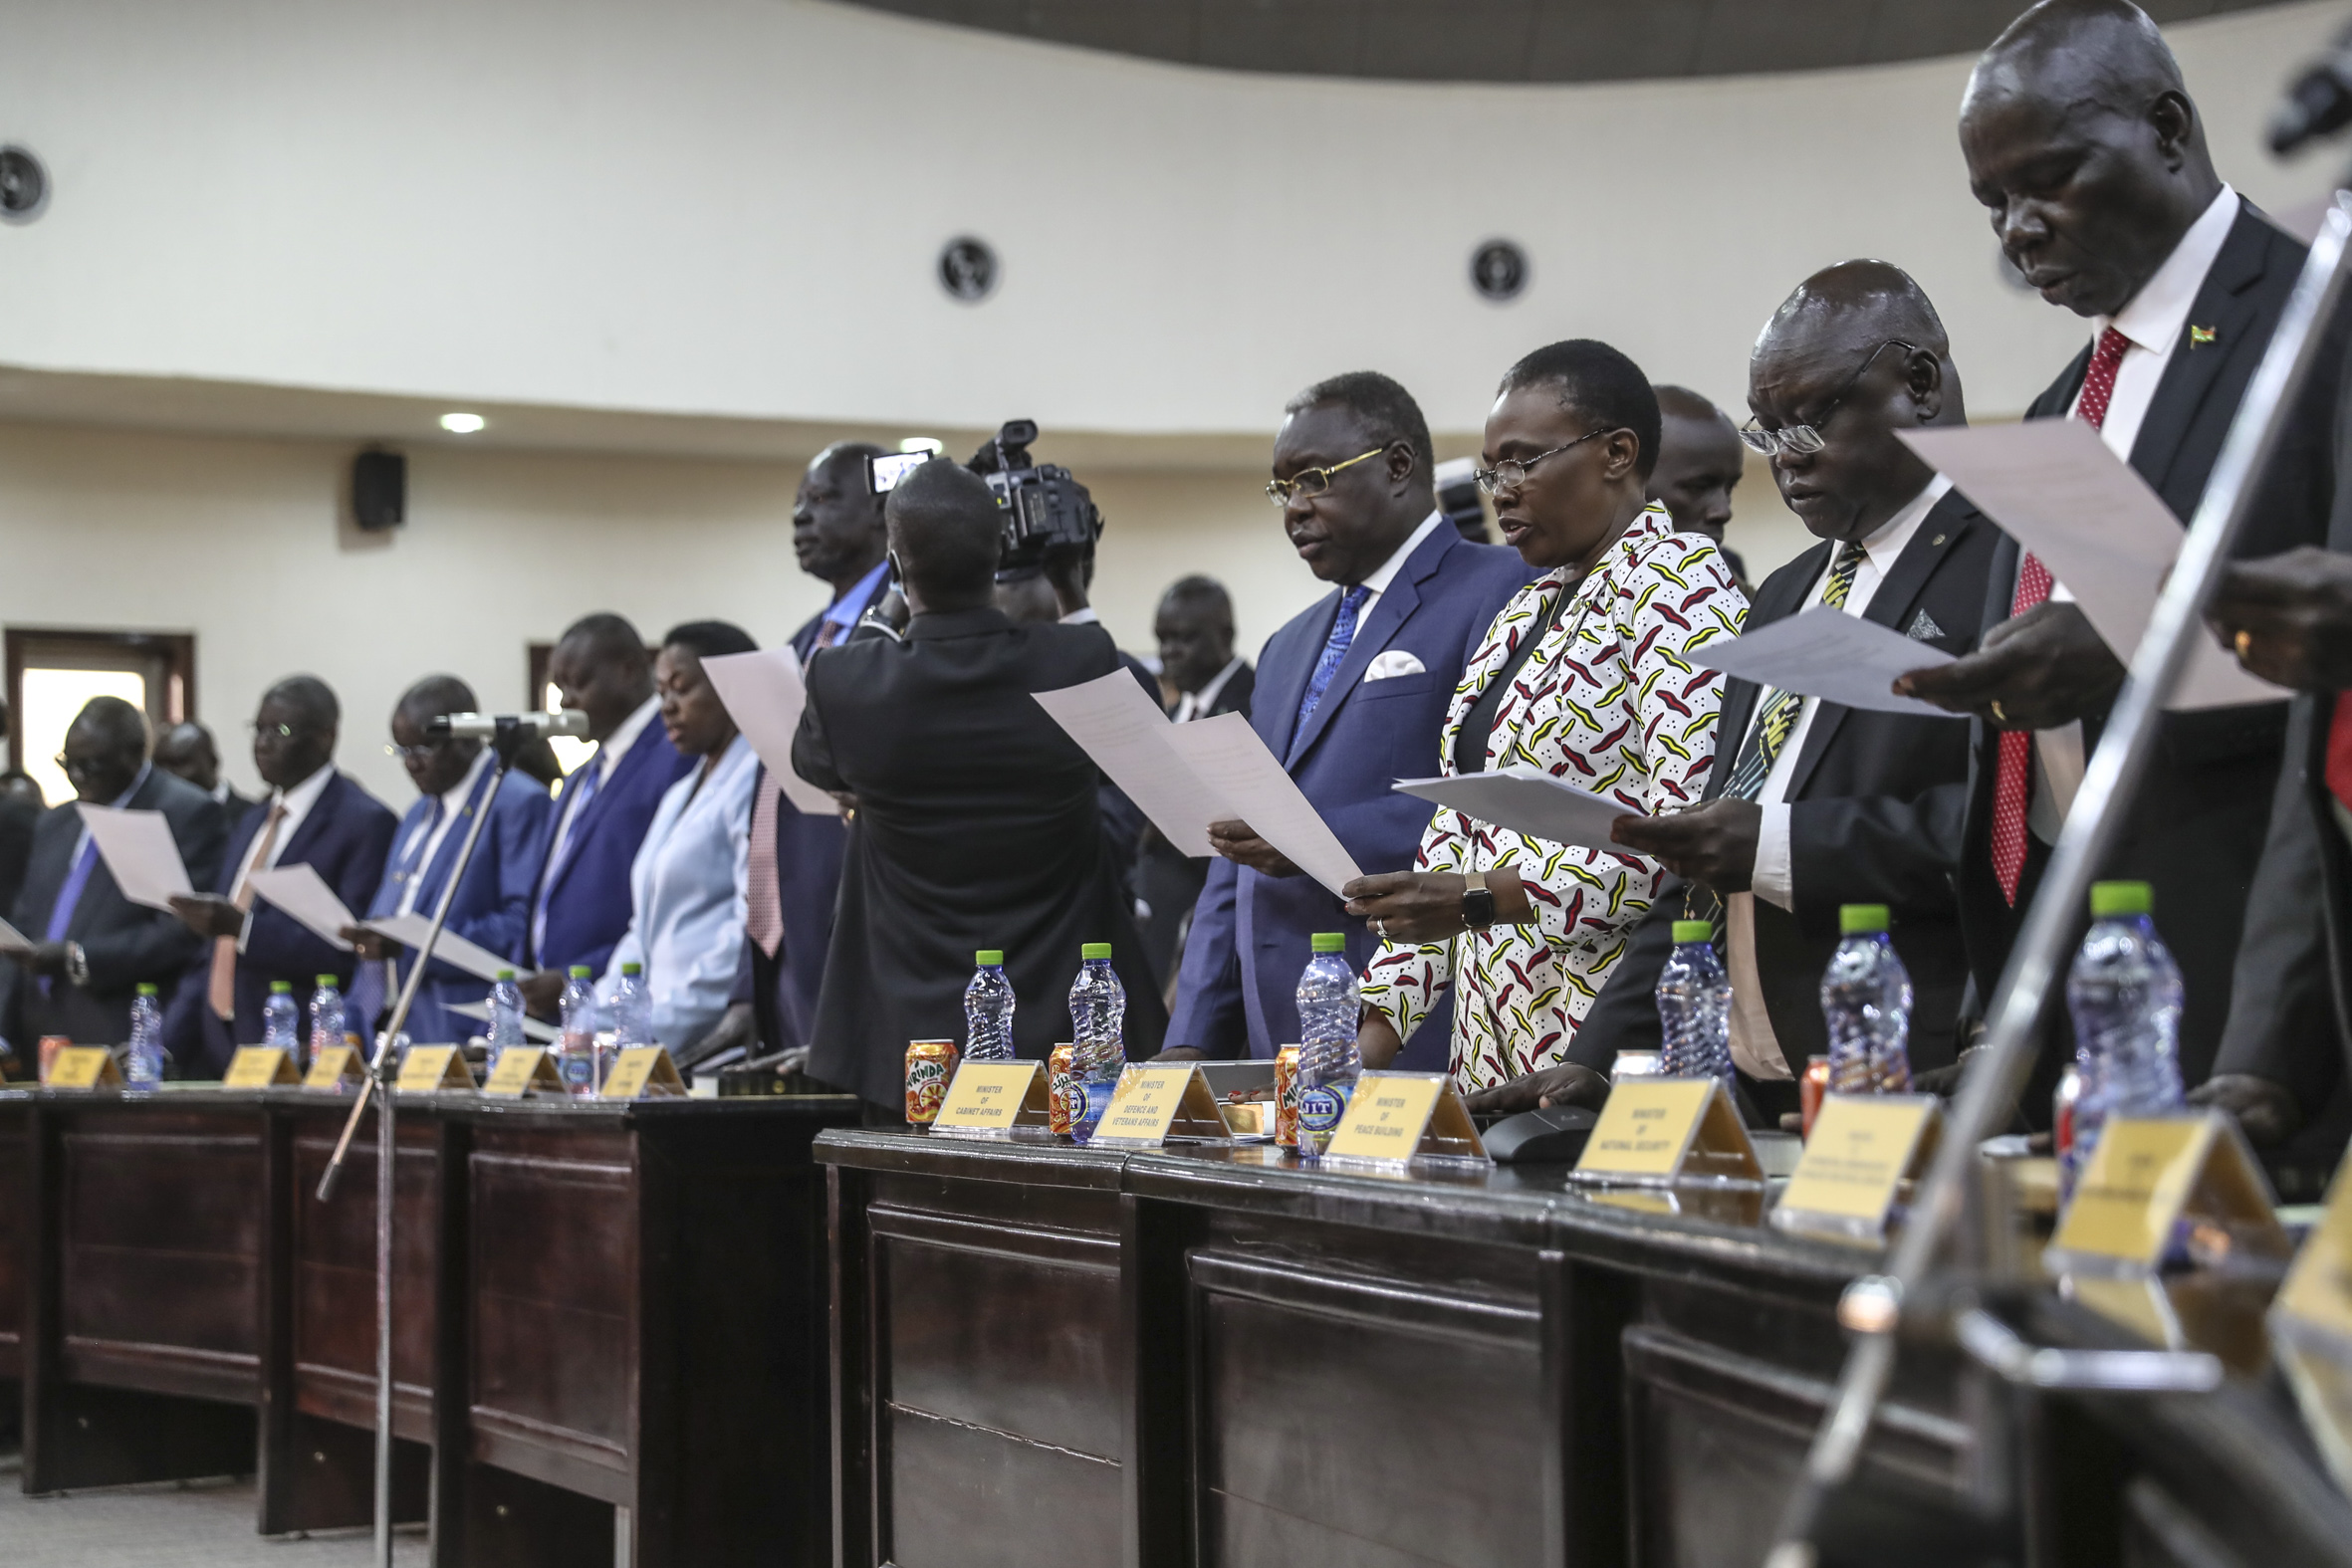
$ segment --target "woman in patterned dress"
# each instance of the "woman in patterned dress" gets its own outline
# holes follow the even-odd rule
[[[1440,749],[1447,775],[1530,764],[1647,814],[1699,800],[1713,758],[1721,677],[1690,662],[1697,647],[1738,634],[1747,603],[1713,541],[1677,531],[1664,509],[1643,499],[1660,436],[1660,410],[1647,378],[1625,355],[1601,342],[1573,339],[1532,352],[1508,373],[1486,425],[1481,483],[1494,497],[1504,540],[1543,572],[1500,613],[1455,691]],[[1387,939],[1363,975],[1364,1016],[1358,1039],[1368,1066],[1386,1064],[1450,984],[1455,990],[1452,1078],[1467,1093],[1559,1062],[1664,874],[1653,858],[1536,839],[1441,807],[1425,832],[1415,870],[1363,877],[1346,888],[1348,907]]]

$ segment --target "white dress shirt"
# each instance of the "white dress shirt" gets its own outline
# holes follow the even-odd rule
[[[421,822],[395,854],[393,864],[414,867],[401,890],[396,913],[404,915],[413,913],[428,869],[436,857],[451,828],[462,813],[473,788],[493,760],[491,750],[485,746],[459,782],[440,795],[439,821]],[[419,837],[423,838],[421,852],[413,853]]]
[[[651,696],[616,727],[582,771],[588,768],[595,768],[598,790],[609,782],[611,774],[659,712],[659,697]],[[558,802],[559,819],[556,832],[541,874],[543,879],[554,869],[562,865],[581,791],[570,787],[570,779]],[[536,898],[531,933],[531,951],[536,954],[544,945],[547,914],[544,898]]]
[[[1237,653],[1213,678],[1198,691],[1181,694],[1173,718],[1174,722],[1183,723],[1205,716],[1210,713],[1222,692],[1244,663],[1243,658]]]
[[[2101,442],[2126,465],[2173,353],[2185,332],[2194,302],[2236,220],[2241,203],[2234,189],[2227,184],[2177,244],[2175,250],[2118,314],[2094,319],[2093,343],[2111,326],[2128,338],[2100,430]],[[2035,838],[2053,844],[2085,775],[2085,741],[2079,721],[2037,733],[2028,825]],[[2074,595],[2061,584],[2052,584],[2051,599],[2070,602]],[[2075,418],[2082,397],[2079,391],[2068,415]],[[2117,654],[2127,661],[2134,650],[2124,649]]]
[[[1729,966],[1734,988],[1730,1045],[1737,1065],[1756,1078],[1785,1079],[1792,1074],[1769,1023],[1755,952],[1755,898],[1762,898],[1783,909],[1793,910],[1791,808],[1783,797],[1820,703],[1808,697],[1756,796],[1763,813],[1750,893],[1732,895],[1726,902]],[[1864,554],[1841,606],[1846,614],[1860,617],[1928,515],[1953,486],[1941,473],[1860,545]],[[1841,544],[1813,582],[1797,612],[1821,605]],[[1718,752],[1737,760],[1774,694],[1761,691],[1738,747]]]

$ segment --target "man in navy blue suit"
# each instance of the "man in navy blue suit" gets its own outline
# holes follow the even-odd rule
[[[340,727],[340,705],[331,688],[313,676],[285,678],[264,695],[254,722],[254,766],[272,793],[249,808],[230,833],[213,891],[173,897],[173,910],[200,936],[211,940],[211,952],[190,969],[173,1000],[166,1021],[166,1041],[192,1077],[218,1076],[237,1045],[260,1042],[263,1010],[273,981],[289,982],[306,1018],[316,977],[332,973],[347,991],[353,978],[356,956],[336,947],[273,905],[255,899],[249,878],[258,870],[309,863],[349,909],[365,908],[374,895],[396,820],[391,811],[332,765]]]
[[[1437,507],[1433,488],[1434,454],[1425,419],[1409,392],[1384,374],[1356,371],[1317,383],[1291,400],[1274,448],[1272,498],[1282,507],[1285,532],[1304,563],[1334,590],[1280,629],[1260,653],[1251,722],[1364,870],[1411,868],[1431,812],[1427,803],[1391,790],[1395,780],[1438,775],[1440,730],[1465,663],[1509,598],[1533,574],[1514,551],[1467,543]],[[1210,830],[1219,855],[1195,910],[1167,1041],[1178,1054],[1267,1057],[1298,1036],[1294,990],[1316,931],[1345,931],[1349,962],[1360,969],[1379,945],[1341,903],[1239,821]],[[1440,1006],[1407,1044],[1397,1066],[1441,1070],[1447,1065],[1451,1008]]]
[[[551,656],[549,672],[566,708],[585,711],[597,752],[567,778],[540,844],[524,951],[529,966],[541,972],[523,984],[533,1013],[553,1019],[569,967],[586,966],[599,976],[632,918],[631,865],[664,793],[695,762],[674,749],[660,723],[650,657],[635,627],[618,614],[598,613],[582,618],[566,631]]]
[[[412,914],[430,919],[437,910],[474,817],[482,809],[490,812],[449,910],[445,930],[519,965],[529,922],[541,840],[553,806],[546,787],[514,771],[497,781],[496,758],[480,739],[427,737],[428,725],[440,716],[479,710],[473,688],[454,676],[438,675],[417,682],[399,701],[390,720],[391,745],[420,794],[399,822],[373,899],[364,912],[369,920]],[[470,1019],[445,1010],[451,1002],[481,1003],[488,990],[486,981],[438,959],[421,985],[403,1029],[412,1039],[427,1042],[462,1041],[475,1031]],[[354,984],[351,1009],[362,1033],[371,1035],[411,967],[399,942],[356,928],[345,932],[366,962]]]

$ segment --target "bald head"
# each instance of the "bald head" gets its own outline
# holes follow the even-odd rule
[[[1860,260],[1827,268],[1805,280],[1771,317],[1751,355],[1750,404],[1759,426],[1783,437],[1771,459],[1774,480],[1784,502],[1818,538],[1859,543],[1867,540],[1920,493],[1933,477],[1930,468],[1896,438],[1900,430],[1966,422],[1945,332],[1931,303],[1907,273],[1882,261]]]
[[[2126,0],[2044,0],[2014,21],[1982,57],[1963,96],[1959,134],[1974,193],[1989,208],[2005,253],[2046,300],[2085,316],[2113,315],[2129,303],[2222,190],[2207,149],[2205,132],[2174,56],[2150,17]]]
[[[910,607],[916,614],[975,608],[992,603],[994,580],[1001,557],[1002,519],[993,494],[982,479],[953,461],[935,460],[917,467],[889,492],[885,512],[889,548],[897,562]]]

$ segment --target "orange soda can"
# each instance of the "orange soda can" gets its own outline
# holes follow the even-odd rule
[[[61,1035],[40,1036],[38,1047],[38,1070],[40,1083],[46,1084],[51,1075],[55,1059],[61,1050],[71,1047],[73,1042],[69,1037]]]
[[[907,1121],[914,1126],[927,1127],[936,1119],[959,1060],[959,1051],[953,1040],[916,1040],[909,1043],[906,1062],[905,1111]]]
[[[1812,1055],[1807,1058],[1806,1066],[1799,1080],[1802,1135],[1808,1139],[1813,1125],[1823,1103],[1829,1084],[1829,1058],[1825,1055]]]
[[[1275,1077],[1276,1099],[1275,1140],[1278,1147],[1294,1150],[1297,1146],[1299,1089],[1296,1081],[1300,1051],[1298,1044],[1287,1044],[1280,1047],[1276,1060]]]
[[[1069,1096],[1074,1080],[1072,1068],[1074,1044],[1069,1042],[1056,1044],[1049,1057],[1050,1130],[1058,1137],[1072,1134],[1073,1118]]]

